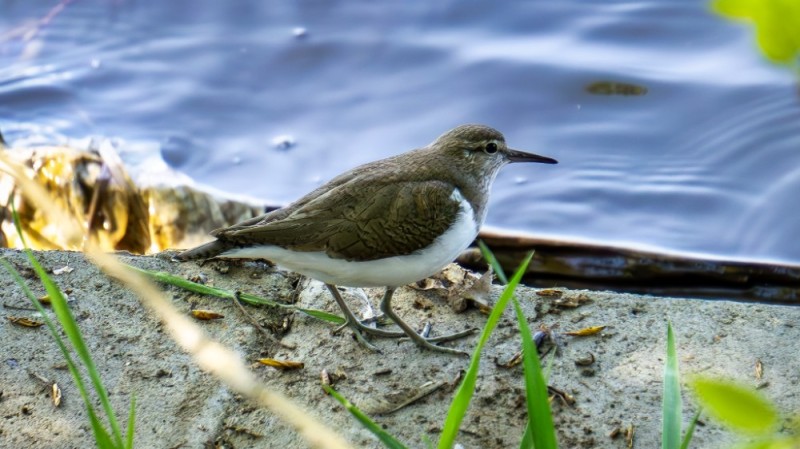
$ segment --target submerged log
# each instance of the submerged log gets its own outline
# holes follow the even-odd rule
[[[479,236],[492,250],[505,271],[512,273],[530,250],[535,252],[524,279],[526,284],[544,287],[562,286],[572,288],[602,289],[659,295],[732,299],[784,303],[800,303],[800,266],[724,260],[652,252],[628,248],[546,239],[485,229]],[[475,268],[486,266],[479,249],[475,245],[459,256],[458,263]]]

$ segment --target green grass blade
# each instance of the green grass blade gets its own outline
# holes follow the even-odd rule
[[[450,407],[443,427],[438,446],[439,449],[449,449],[453,447],[459,428],[473,395],[479,369],[481,352],[489,337],[499,321],[506,306],[513,295],[516,288],[526,271],[533,254],[531,252],[522,263],[501,295],[493,309],[484,327],[477,345],[473,353],[469,367],[455,395]]]
[[[151,278],[155,281],[171,285],[185,290],[204,295],[233,300],[237,293],[193,282],[166,272],[160,271],[155,271],[143,269],[129,265],[125,265],[135,271]],[[306,309],[289,304],[285,304],[250,294],[242,293],[237,297],[241,301],[252,305],[263,306],[272,306],[297,311],[314,318],[340,325],[346,323],[343,317],[320,310],[314,309]]]
[[[532,434],[533,430],[531,421],[529,418],[520,446],[522,448],[534,448],[533,443],[534,445]],[[551,351],[548,356],[545,368],[542,373],[544,380],[545,384],[547,384],[551,373],[555,355],[555,351]],[[549,400],[548,405],[549,407]]]
[[[526,388],[526,401],[528,412],[529,428],[532,434],[533,446],[537,449],[556,449],[557,445],[551,412],[548,399],[547,385],[543,376],[537,348],[533,341],[527,321],[517,300],[512,297],[514,307],[523,342],[523,363]]]
[[[75,320],[68,306],[66,299],[58,287],[39,263],[25,241],[14,202],[9,199],[9,204],[11,205],[13,221],[18,235],[23,244],[25,253],[34,270],[45,288],[51,300],[51,306],[63,329],[73,347],[86,368],[95,390],[100,400],[112,430],[113,442],[116,447],[122,448],[122,439],[119,427],[109,401],[107,393],[103,385],[96,367],[92,359]],[[97,427],[105,433],[105,429],[98,423],[92,422],[93,430]],[[101,434],[95,431],[96,438]]]
[[[86,408],[96,440],[101,447],[110,447],[101,443],[102,442],[108,440],[108,444],[112,444],[110,438],[97,417],[85,384],[78,368],[65,344],[61,338],[55,325],[49,317],[46,311],[39,301],[27,286],[18,271],[4,258],[0,258],[0,262],[11,275],[40,314],[61,352],[67,364],[68,369],[74,380],[77,388]]]
[[[507,283],[507,279],[504,270],[493,253],[483,241],[479,239],[478,244],[484,258],[492,268],[497,277],[503,284]],[[532,423],[529,419],[526,429],[520,444],[520,448],[533,448],[534,446]],[[543,376],[546,383],[551,371],[553,365],[555,352],[552,352],[549,357],[547,363]],[[548,404],[548,411],[549,409],[549,402]]]
[[[121,449],[121,446],[116,445],[107,431],[95,414],[90,414],[89,419],[94,435],[97,446],[102,449]]]
[[[478,240],[478,244],[482,254],[487,263],[492,267],[495,274],[502,284],[507,284],[508,280],[502,267],[491,250],[488,247],[482,240]]]
[[[529,418],[526,425],[525,431],[521,440],[520,445],[520,449],[535,449],[534,445],[532,423]]]
[[[293,308],[297,311],[307,315],[314,318],[324,321],[330,322],[334,324],[341,325],[347,321],[341,316],[320,310],[315,309]]]
[[[149,277],[155,281],[171,285],[189,291],[200,294],[226,299],[232,299],[236,296],[233,292],[193,282],[166,272],[143,269],[130,265],[125,265],[135,271]],[[240,300],[247,302],[253,305],[260,305],[279,306],[282,304],[266,299],[259,301],[252,301],[251,298],[245,299],[240,296]]]
[[[406,446],[401,443],[371,419],[353,404],[329,386],[323,384],[323,389],[332,396],[346,408],[364,427],[370,431],[387,447],[391,449],[406,449]]]
[[[681,442],[682,404],[681,402],[679,372],[677,355],[673,330],[670,323],[668,321],[667,332],[667,342],[666,357],[664,369],[664,380],[662,404],[662,449],[679,449]]]
[[[134,436],[135,426],[135,419],[136,413],[135,409],[136,403],[136,397],[134,393],[131,398],[131,403],[128,417],[126,433],[126,449],[133,449]]]
[[[690,443],[702,409],[698,409],[694,415],[687,430],[681,443],[680,449],[688,449]]]
[[[708,413],[731,429],[737,432],[755,435],[765,435],[774,430],[778,423],[779,416],[773,404],[765,399],[756,390],[728,381],[701,377],[692,380],[690,384],[694,391],[700,404]]]
[[[77,324],[62,293],[35,257],[29,248],[24,249],[33,268],[41,280],[51,300],[51,305],[69,340],[85,367],[111,427],[114,442],[117,447],[123,447],[120,429],[98,371],[95,365]]]

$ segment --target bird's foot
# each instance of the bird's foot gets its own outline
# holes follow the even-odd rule
[[[472,328],[456,333],[435,337],[424,337],[428,342],[435,343],[442,342],[451,341],[467,337],[473,334],[479,330],[478,328]]]
[[[332,332],[335,334],[346,328],[350,328],[359,343],[366,348],[374,352],[381,352],[378,348],[367,340],[365,334],[372,335],[384,338],[397,338],[406,337],[410,339],[419,346],[428,349],[441,352],[464,355],[470,355],[462,351],[436,345],[436,343],[440,343],[460,339],[471,335],[480,329],[474,328],[469,329],[456,333],[433,337],[429,337],[426,335],[421,335],[409,329],[410,333],[403,331],[389,331],[372,327],[364,323],[371,321],[371,320],[360,321],[356,320],[353,323],[347,322]]]
[[[378,348],[367,340],[366,335],[372,335],[385,338],[399,338],[406,335],[402,332],[394,332],[388,331],[375,327],[377,323],[383,316],[372,317],[364,320],[359,320],[346,305],[335,286],[328,284],[328,287],[339,305],[345,316],[345,323],[338,327],[332,332],[334,335],[346,328],[350,328],[359,344],[371,351],[379,353],[382,352]]]
[[[419,334],[410,329],[408,331],[405,335],[409,337],[417,346],[434,351],[469,356],[470,354],[464,351],[446,347],[440,346],[434,343],[438,343],[455,340],[469,336],[479,330],[476,328],[472,328],[461,332],[435,337],[426,337]],[[405,330],[404,323],[401,326],[398,322],[398,325]]]
[[[373,317],[362,321],[357,318],[345,303],[336,287],[330,283],[326,285],[345,316],[345,323],[333,331],[334,335],[346,328],[350,328],[361,345],[374,352],[382,352],[365,338],[369,335],[385,338],[409,337],[417,346],[439,352],[469,356],[467,352],[441,346],[435,344],[467,337],[479,329],[474,328],[448,335],[433,337],[418,334],[391,309],[391,301],[395,288],[387,288],[381,303],[381,309],[385,316],[399,326],[402,331],[389,331],[374,327],[374,323],[382,317]]]
[[[400,338],[405,336],[406,334],[402,332],[396,332],[388,331],[369,325],[376,322],[377,318],[371,318],[364,320],[360,320],[353,318],[347,317],[346,322],[334,330],[332,333],[336,334],[349,327],[355,332],[372,335],[385,338]]]
[[[393,332],[375,328],[365,324],[372,320],[368,320],[360,321],[356,319],[347,321],[332,332],[334,334],[341,332],[344,328],[350,328],[359,344],[371,351],[379,353],[383,352],[365,338],[365,334],[367,334],[387,338],[398,338],[406,336],[406,334],[402,332]]]
[[[398,325],[405,334],[419,347],[439,352],[469,356],[469,353],[456,349],[440,346],[434,343],[445,342],[466,337],[474,333],[478,329],[474,328],[460,332],[437,337],[428,337],[429,330],[429,326],[425,326],[427,330],[423,331],[424,335],[420,335],[396,314],[390,305],[395,288],[387,288],[380,305],[380,309],[384,314]]]

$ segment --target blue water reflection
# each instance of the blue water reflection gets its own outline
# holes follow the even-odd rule
[[[800,186],[800,104],[792,75],[761,60],[747,28],[718,19],[700,1],[605,2],[583,1],[538,2],[446,1],[441,2],[193,1],[143,2],[120,0],[90,0],[69,2],[0,0],[0,127],[11,141],[36,136],[42,141],[98,135],[123,138],[131,148],[141,145],[159,149],[167,162],[205,184],[278,202],[288,202],[333,176],[355,165],[426,144],[457,123],[480,122],[502,129],[511,145],[558,158],[561,165],[509,167],[498,177],[487,223],[548,236],[754,260],[800,261],[800,215],[794,213]],[[594,95],[584,87],[604,79],[647,87],[642,96]],[[272,140],[287,135],[296,141],[288,150],[275,148]]]

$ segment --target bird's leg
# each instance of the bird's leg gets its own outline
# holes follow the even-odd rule
[[[454,354],[465,355],[469,355],[468,353],[455,349],[438,346],[432,343],[462,338],[471,334],[477,329],[472,329],[454,334],[433,338],[426,338],[421,336],[416,332],[393,311],[391,307],[391,301],[395,288],[388,287],[380,304],[380,308],[382,312],[396,323],[405,333],[409,337],[419,346],[436,351]]]
[[[346,323],[334,332],[337,332],[345,327],[349,327],[353,330],[360,342],[364,343],[362,332],[380,337],[391,338],[398,338],[406,335],[402,332],[392,332],[381,329],[373,328],[362,323],[349,308],[342,297],[336,286],[332,284],[326,284],[329,290],[345,316]],[[371,345],[367,345],[372,349],[376,349]]]

